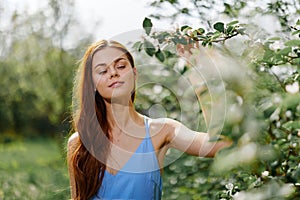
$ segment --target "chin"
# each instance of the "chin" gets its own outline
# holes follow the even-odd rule
[[[113,96],[109,98],[111,103],[124,103],[128,104],[128,103],[131,99],[131,95],[125,94],[127,95],[121,94],[114,94]]]
[[[124,103],[128,104],[128,103],[131,99],[132,92],[134,89],[131,90],[131,88],[129,89],[130,88],[123,89],[125,88],[117,88],[112,91],[108,91],[108,93],[100,95],[102,96],[102,97],[112,103]]]

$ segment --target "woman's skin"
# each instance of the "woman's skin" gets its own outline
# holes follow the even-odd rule
[[[113,159],[109,159],[108,164],[108,171],[114,174],[123,166],[137,148],[145,136],[144,117],[136,111],[133,104],[130,100],[131,94],[135,87],[135,81],[137,76],[137,72],[136,68],[131,66],[125,54],[121,51],[115,48],[108,47],[95,53],[92,64],[93,70],[92,75],[96,88],[105,101],[107,109],[107,117],[111,127],[112,141],[113,145],[112,154],[119,157]],[[163,159],[166,152],[169,148],[175,148],[191,155],[203,157],[213,157],[217,151],[225,147],[230,146],[231,142],[229,141],[209,142],[209,134],[197,132],[189,129],[179,122],[167,118],[151,119],[150,133],[153,145],[159,160],[160,166],[163,166]]]
[[[135,88],[135,82],[138,76],[136,68],[130,64],[126,56],[121,50],[115,48],[107,47],[95,53],[92,62],[92,75],[94,82],[95,88],[103,98],[105,102],[107,110],[107,116],[111,129],[112,141],[111,150],[106,163],[107,171],[112,174],[116,174],[125,164],[138,147],[146,135],[144,121],[144,116],[138,113],[135,109],[131,99],[131,95]],[[209,134],[200,132],[192,131],[181,123],[177,121],[168,118],[150,119],[150,133],[153,145],[161,168],[163,168],[163,161],[166,153],[169,148],[175,148],[191,155],[203,157],[212,157],[221,149],[230,146],[232,142],[228,140],[224,140],[216,142],[209,142]],[[70,136],[68,148],[71,152],[78,140],[78,132]],[[71,188],[75,189],[71,166],[70,169]],[[74,194],[74,190],[72,190],[72,197]]]

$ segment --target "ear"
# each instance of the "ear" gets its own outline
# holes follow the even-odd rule
[[[137,71],[136,67],[133,67],[134,78],[136,81],[137,77]]]

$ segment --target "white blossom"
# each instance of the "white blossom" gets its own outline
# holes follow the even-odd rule
[[[269,171],[265,171],[264,172],[263,171],[261,175],[263,176],[261,177],[268,177],[269,175]]]
[[[271,50],[277,51],[275,50],[283,49],[285,47],[283,42],[281,41],[276,41],[273,43],[269,45],[271,46],[269,46]]]
[[[299,83],[297,82],[295,82],[292,84],[285,85],[287,86],[285,88],[287,92],[291,94],[295,94],[299,92]]]

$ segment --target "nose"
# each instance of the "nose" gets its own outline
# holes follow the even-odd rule
[[[118,71],[114,68],[116,67],[110,67],[110,76],[111,78],[116,77],[120,76],[119,75]]]

